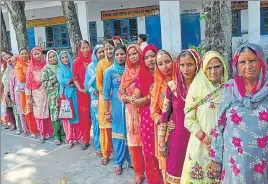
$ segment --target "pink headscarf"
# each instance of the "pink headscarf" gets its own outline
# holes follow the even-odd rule
[[[43,56],[42,49],[38,47],[36,47],[32,49],[31,54],[31,60],[26,73],[26,87],[32,90],[33,90],[37,89],[41,87],[41,79],[40,81],[35,79],[34,74],[33,76],[33,71],[37,72],[41,72],[44,67],[46,64],[46,62]],[[34,51],[40,51],[41,53],[41,61],[37,61],[33,56]]]

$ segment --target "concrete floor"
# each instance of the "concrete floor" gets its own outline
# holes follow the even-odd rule
[[[101,158],[97,158],[95,155],[95,150],[92,145],[87,151],[81,151],[78,143],[70,150],[66,149],[67,144],[63,144],[59,146],[55,145],[52,140],[48,140],[44,144],[40,144],[37,139],[33,139],[29,137],[24,137],[8,130],[2,129],[1,132],[1,183],[4,184],[96,184],[94,183],[103,184],[128,184],[133,183],[134,174],[134,170],[127,167],[127,163],[125,163],[122,176],[118,176],[113,172],[114,168],[113,160],[111,160],[107,166],[100,165]]]

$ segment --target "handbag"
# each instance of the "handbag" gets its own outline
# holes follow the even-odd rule
[[[16,87],[15,88],[16,92],[25,92],[25,83],[17,82]]]
[[[71,97],[70,99],[66,98],[64,94],[65,88],[64,86],[63,91],[61,96],[58,100],[59,108],[59,114],[58,118],[61,120],[69,120],[73,119],[75,114],[73,105]]]

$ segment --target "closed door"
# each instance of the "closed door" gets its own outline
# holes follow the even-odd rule
[[[160,49],[162,48],[161,35],[161,31],[160,16],[148,16],[150,17],[146,17],[145,24],[146,22],[146,33],[148,37],[148,42],[149,44],[153,44]]]
[[[35,47],[35,35],[34,28],[27,28],[27,32],[28,36],[29,46],[30,50]]]
[[[199,46],[201,42],[200,22],[200,14],[191,14],[187,15],[181,15],[181,35],[182,45],[182,49],[186,49],[189,48],[190,45]]]

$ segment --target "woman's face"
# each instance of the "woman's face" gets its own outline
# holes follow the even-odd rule
[[[11,62],[11,58],[12,56],[8,54],[5,54],[4,57],[7,63],[10,65],[13,64]]]
[[[239,72],[245,80],[251,81],[255,81],[258,80],[258,77],[261,70],[260,61],[256,55],[256,54],[250,51],[243,51],[245,52],[241,52],[238,59],[237,67]]]
[[[157,60],[157,66],[161,73],[162,73],[167,76],[171,76],[173,71],[172,70],[172,62],[173,62],[171,58],[166,54],[160,54],[162,55],[158,55]]]
[[[102,60],[105,56],[104,52],[104,48],[99,48],[96,53],[97,58],[98,60]]]
[[[124,50],[120,48],[121,49],[117,49],[115,52],[115,60],[121,65],[125,63],[126,59],[126,54]]]
[[[57,63],[57,56],[54,52],[50,52],[48,55],[48,63],[52,65],[58,64]]]
[[[17,61],[16,57],[11,57],[11,62],[13,66],[15,66],[17,62]]]
[[[23,61],[28,61],[28,52],[25,50],[23,50],[20,52],[20,56]]]
[[[133,47],[129,49],[128,54],[128,58],[129,58],[131,63],[134,64],[139,63],[139,60],[140,56],[136,49],[134,48],[136,47]]]
[[[82,43],[81,46],[80,51],[82,52],[83,56],[87,58],[88,56],[88,52],[89,54],[90,49],[89,45],[86,43]]]
[[[145,54],[144,58],[145,64],[148,68],[149,70],[153,70],[155,69],[156,59],[156,53],[152,50],[148,50]]]
[[[61,60],[64,65],[69,65],[69,59],[67,54],[65,53],[64,52],[61,56]]]
[[[222,62],[217,58],[212,58],[209,62],[206,69],[206,73],[205,71],[207,77],[209,81],[217,83],[221,83],[223,81],[221,81],[223,74],[224,70]]]
[[[41,61],[43,56],[41,51],[39,50],[34,50],[33,53],[33,57],[36,61],[40,62]]]
[[[114,50],[114,46],[109,43],[106,43],[105,46],[105,53],[108,58],[112,58],[113,56]]]
[[[195,60],[190,56],[186,55],[186,56],[180,58],[180,66],[179,64],[180,71],[185,79],[193,79],[195,77],[197,68]]]

